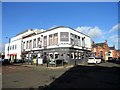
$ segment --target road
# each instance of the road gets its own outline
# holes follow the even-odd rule
[[[53,88],[119,88],[119,84],[120,76],[119,71],[120,73],[120,65],[118,64],[107,62],[105,63],[104,63],[96,65],[79,65],[74,67],[64,68],[60,68],[54,69],[46,68],[45,66],[41,66],[35,67],[37,66],[29,67],[29,66],[27,67],[19,65],[11,66],[3,66],[3,72],[2,79],[3,83],[3,88],[39,88],[42,86],[43,86],[47,85],[46,89]]]

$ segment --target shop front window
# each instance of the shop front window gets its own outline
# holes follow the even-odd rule
[[[59,54],[55,54],[55,59],[58,59]]]

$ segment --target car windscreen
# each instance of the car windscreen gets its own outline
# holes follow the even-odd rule
[[[95,59],[93,58],[88,58],[91,59]]]

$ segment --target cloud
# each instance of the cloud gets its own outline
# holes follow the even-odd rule
[[[0,42],[0,52],[3,52],[5,47],[5,45],[4,44]]]
[[[117,34],[113,34],[115,35],[110,35],[112,36],[108,37],[110,43],[111,41],[111,45],[115,45],[116,49],[120,48],[119,47],[118,45],[120,44],[120,36],[119,38]]]
[[[119,42],[118,41],[118,35],[113,35],[109,37],[110,41],[114,42],[115,43]]]
[[[120,30],[120,24],[117,24],[113,26],[109,31],[110,32],[114,32]]]
[[[83,33],[88,35],[92,38],[102,37],[103,35],[102,30],[98,27],[97,26],[95,27],[81,26],[82,27],[78,27],[75,29]]]

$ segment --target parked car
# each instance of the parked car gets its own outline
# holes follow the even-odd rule
[[[0,59],[0,63],[4,62],[4,59]]]
[[[89,63],[87,64],[92,63],[96,64],[101,63],[101,59],[99,58],[93,57],[89,57],[87,63]]]

